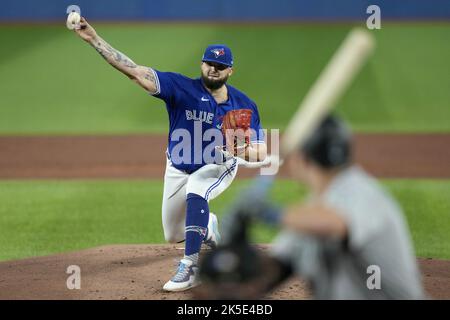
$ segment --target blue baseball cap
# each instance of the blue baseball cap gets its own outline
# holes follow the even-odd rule
[[[218,63],[232,67],[233,65],[233,58],[232,53],[229,47],[225,46],[227,45],[215,44],[217,45],[211,45],[207,47],[202,58],[202,61],[213,62]]]

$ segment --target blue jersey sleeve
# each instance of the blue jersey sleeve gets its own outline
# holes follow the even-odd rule
[[[180,74],[169,72],[163,72],[153,69],[155,77],[157,90],[153,95],[154,96],[163,100],[169,105],[175,100],[178,90],[184,77]]]
[[[252,103],[252,110],[253,112],[251,122],[252,135],[250,139],[252,143],[265,143],[265,136],[261,123],[259,114],[258,109],[255,103]]]

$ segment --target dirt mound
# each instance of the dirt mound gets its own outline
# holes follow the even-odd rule
[[[156,299],[160,300],[169,299],[191,299],[191,291],[177,293],[168,293],[162,290],[163,284],[173,275],[178,260],[183,252],[179,246],[171,245],[111,245],[74,252],[56,255],[4,262],[0,262],[0,299],[111,299],[115,300],[126,299]],[[432,297],[440,299],[450,299],[450,261],[445,261],[430,259],[421,259],[420,262],[424,278],[425,287]],[[272,299],[287,299],[292,300],[309,298],[305,283],[298,280],[292,280],[265,298]],[[68,290],[67,285],[67,280],[70,275],[66,273],[67,268],[72,265],[79,266],[81,271],[81,290]]]

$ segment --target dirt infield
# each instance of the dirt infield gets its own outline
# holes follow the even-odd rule
[[[176,268],[176,264],[182,251],[173,245],[118,245],[116,246],[106,246],[69,253],[0,263],[0,299],[111,299],[115,300],[132,299],[175,299],[189,299],[193,296],[191,291],[176,293],[167,293],[162,290],[162,286],[172,275]],[[419,259],[425,287],[431,297],[439,299],[450,299],[450,261],[444,261],[428,259]],[[292,280],[267,296],[266,299],[286,299],[293,300],[310,298],[305,283],[298,280]],[[69,265],[76,265],[80,267],[81,273],[81,290],[69,290],[66,283],[69,276],[66,272]],[[264,250],[267,246],[259,246]]]
[[[0,137],[0,179],[59,178],[162,178],[165,164],[165,151],[168,138],[164,135],[133,135],[131,136],[60,136],[46,137],[42,136],[22,137],[6,136]],[[450,178],[450,134],[389,134],[360,134],[355,136],[355,160],[377,177],[404,178]],[[250,177],[259,171],[244,168],[239,170],[238,177]],[[281,175],[287,178],[287,173],[282,170]]]

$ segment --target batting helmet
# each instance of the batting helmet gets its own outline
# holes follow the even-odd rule
[[[306,141],[301,148],[301,151],[307,159],[312,161],[325,169],[329,169],[342,166],[351,162],[351,149],[352,139],[350,131],[344,123],[335,116],[329,115],[323,120],[319,126]]]

